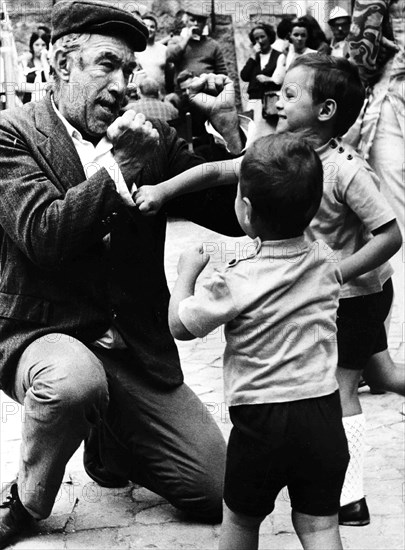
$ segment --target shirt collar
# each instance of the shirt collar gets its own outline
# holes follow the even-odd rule
[[[316,153],[320,156],[330,149],[336,149],[341,143],[341,138],[338,138],[334,137],[330,139],[326,143],[319,147],[315,149]]]
[[[292,258],[303,255],[301,254],[308,249],[309,243],[303,234],[302,236],[280,240],[270,240],[262,241],[258,236],[254,241],[256,247],[253,256],[261,255],[261,257],[275,257]]]

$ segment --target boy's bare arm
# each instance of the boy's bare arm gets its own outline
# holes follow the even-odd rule
[[[237,184],[239,175],[239,169],[242,157],[239,158],[213,162],[208,162],[192,168],[172,178],[154,186],[143,186],[138,189],[133,198],[140,211],[144,214],[156,214],[164,203],[180,195],[221,185]]]
[[[373,237],[370,241],[354,254],[340,262],[340,267],[344,283],[351,279],[373,270],[381,265],[392,257],[401,247],[402,237],[396,220],[393,220],[373,231]]]
[[[202,245],[193,248],[183,253],[180,257],[177,268],[178,272],[178,277],[171,295],[169,306],[169,327],[173,337],[180,340],[190,340],[196,338],[193,334],[189,332],[182,322],[179,316],[179,306],[181,301],[189,297],[194,295],[196,280],[209,261],[209,256],[204,251]]]
[[[221,133],[225,140],[231,153],[236,155],[241,153],[243,146],[240,138],[239,123],[235,102],[235,92],[233,82],[225,75],[209,73],[201,75],[193,79],[188,89],[188,95],[190,102],[200,110],[211,123],[215,129]],[[134,196],[135,203],[143,214],[155,214],[165,202],[182,194],[205,189],[219,185],[234,184],[238,182],[239,168],[242,157],[234,159],[207,163],[191,169],[171,179],[153,187],[141,187]]]

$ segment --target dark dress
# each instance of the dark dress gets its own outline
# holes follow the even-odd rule
[[[34,64],[32,60],[30,60],[27,64],[27,66],[30,70],[27,72],[26,77],[26,82],[32,84],[35,82],[36,77],[38,69],[36,69]],[[32,93],[26,92],[25,92],[23,96],[22,101],[24,104],[30,102],[32,99]],[[47,79],[43,70],[41,70],[41,82],[47,82]]]
[[[269,60],[265,67],[261,70],[260,58],[260,54],[257,52],[255,59],[249,58],[240,73],[241,79],[245,82],[249,82],[247,91],[248,93],[249,99],[262,99],[263,95],[265,91],[276,91],[280,89],[280,86],[272,82],[261,84],[256,80],[256,76],[260,74],[270,77],[272,76],[277,64],[277,62],[280,52],[276,51],[271,48]]]

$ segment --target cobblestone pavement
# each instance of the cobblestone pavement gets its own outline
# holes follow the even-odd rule
[[[140,487],[130,486],[123,489],[104,489],[92,482],[84,472],[82,464],[82,449],[79,449],[67,465],[66,474],[51,517],[40,523],[36,534],[25,539],[14,546],[17,550],[98,549],[215,549],[218,543],[219,525],[209,526],[185,521],[175,509],[160,497]],[[341,531],[345,548],[368,550],[376,549],[403,550],[405,546],[404,495],[404,398],[391,394],[371,395],[366,387],[361,392],[361,401],[367,420],[367,443],[365,473],[365,490],[372,518],[369,527],[343,527]],[[179,347],[186,380],[214,415],[225,437],[229,435],[231,426],[223,400],[221,358],[224,343],[223,332],[219,330],[205,339],[180,343]],[[188,245],[205,242],[207,248],[213,255],[209,270],[223,262],[230,260],[235,250],[246,252],[249,241],[224,238],[186,222],[174,221],[169,224],[167,254],[167,273],[170,286],[175,280],[178,254]],[[1,445],[1,469],[0,482],[2,489],[14,478],[18,468],[20,433],[23,410],[1,393],[0,441]],[[283,491],[279,496],[274,513],[263,523],[260,536],[260,549],[299,549],[300,545],[292,527],[290,516],[290,505],[287,493]],[[403,363],[403,341],[401,326],[394,309],[390,339],[390,347],[397,361]]]

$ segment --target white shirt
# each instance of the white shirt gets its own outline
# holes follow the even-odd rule
[[[95,146],[90,142],[84,139],[79,131],[70,124],[64,116],[60,113],[55,104],[53,98],[51,98],[52,105],[57,115],[60,119],[72,140],[81,162],[87,179],[102,168],[105,168],[114,182],[117,191],[127,205],[131,206],[135,205],[131,195],[136,191],[137,187],[134,183],[130,193],[118,165],[113,156],[112,151],[113,146],[111,142],[107,137],[103,137]],[[105,348],[125,348],[126,345],[121,336],[115,327],[111,326],[104,335],[93,343],[94,345]],[[105,238],[106,242],[110,239],[108,234]]]
[[[116,189],[127,205],[134,206],[134,202],[131,195],[138,189],[134,183],[131,189],[131,194],[129,191],[119,167],[113,156],[112,151],[113,145],[107,137],[103,137],[95,146],[90,142],[84,139],[79,131],[70,124],[64,116],[60,113],[55,104],[53,98],[51,98],[52,105],[56,113],[66,128],[68,133],[72,140],[80,159],[87,179],[93,175],[102,168],[105,168],[116,185]]]

